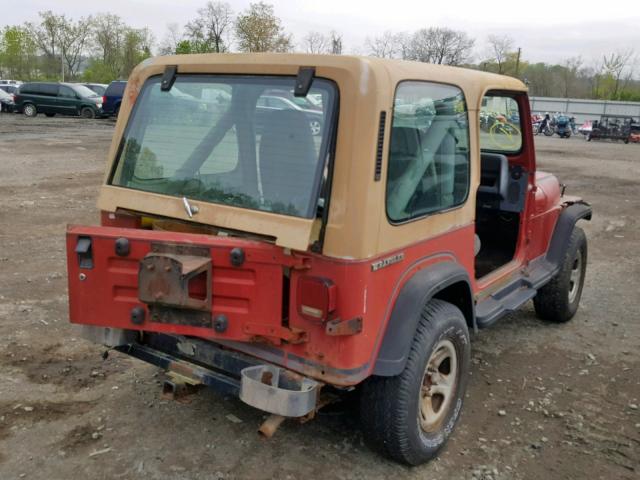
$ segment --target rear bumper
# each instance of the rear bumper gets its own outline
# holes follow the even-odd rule
[[[154,365],[176,375],[191,384],[205,385],[225,395],[237,396],[246,403],[261,410],[274,414],[291,417],[300,417],[308,414],[317,409],[321,383],[274,365],[262,364],[256,359],[213,343],[197,339],[160,334],[151,334],[144,339],[117,346],[116,350]],[[108,334],[113,337],[113,331]]]
[[[240,390],[240,380],[229,374],[219,373],[212,369],[197,365],[193,363],[182,360],[177,357],[138,343],[133,343],[129,345],[116,347],[116,350],[141,360],[159,367],[170,372],[174,372],[186,377],[200,384],[206,385],[221,393],[228,395],[239,396]]]

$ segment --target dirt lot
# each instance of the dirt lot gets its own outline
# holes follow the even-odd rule
[[[581,310],[568,325],[548,325],[536,319],[531,305],[475,336],[472,346],[473,364],[468,396],[460,424],[440,458],[414,470],[381,459],[365,447],[349,408],[324,415],[303,426],[287,422],[272,440],[262,440],[255,432],[264,415],[238,401],[204,390],[188,404],[164,401],[159,397],[162,374],[155,368],[115,353],[103,362],[102,349],[79,339],[67,320],[64,232],[66,223],[97,223],[96,197],[114,122],[40,117],[35,119],[0,114],[0,442],[0,479],[242,479],[357,478],[448,479],[637,479],[640,475],[640,323],[638,319],[640,267],[640,146],[553,138],[537,138],[540,167],[556,172],[568,186],[567,193],[582,195],[594,205],[594,220],[584,225],[590,244],[588,272]]]

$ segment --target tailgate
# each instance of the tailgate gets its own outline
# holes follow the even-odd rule
[[[268,243],[231,237],[221,237],[198,234],[97,226],[69,226],[67,230],[67,251],[70,317],[72,323],[243,341],[265,338],[276,344],[282,340],[301,341],[301,333],[286,328],[287,307],[284,294],[287,269],[303,267],[303,258],[286,254],[282,248]]]

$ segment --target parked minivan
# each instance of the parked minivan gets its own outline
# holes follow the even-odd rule
[[[68,115],[78,115],[84,118],[93,118],[103,115],[102,106],[102,97],[86,87],[82,85],[67,83],[32,82],[21,85],[15,97],[16,109],[29,117],[34,117],[39,113],[43,113],[50,118],[57,114]]]

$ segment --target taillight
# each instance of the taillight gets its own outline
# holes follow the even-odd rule
[[[335,311],[336,307],[337,287],[330,279],[319,277],[303,276],[298,279],[297,290],[297,308],[299,315],[308,320],[324,322],[330,319],[331,313]]]
[[[106,102],[106,96],[102,96],[102,104],[104,105]]]

